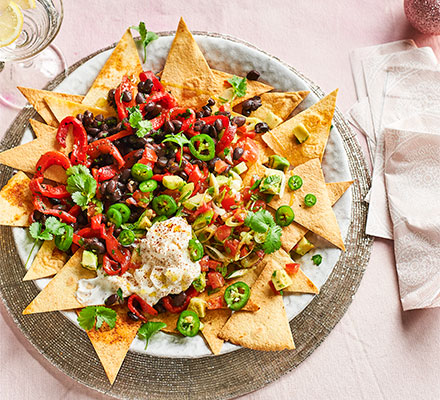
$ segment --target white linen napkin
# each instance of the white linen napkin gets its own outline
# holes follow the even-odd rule
[[[435,106],[440,107],[440,71],[420,69],[405,69],[394,67],[387,70],[387,81],[380,124],[380,133],[377,139],[373,173],[366,230],[366,234],[389,239],[393,239],[393,232],[391,218],[389,213],[384,180],[384,136],[382,127],[389,127],[394,128],[390,124]],[[398,123],[397,128],[401,127]]]
[[[386,186],[394,233],[394,244],[400,294],[403,310],[440,306],[440,114],[426,112],[400,122],[393,127],[384,130],[385,161],[384,165]]]

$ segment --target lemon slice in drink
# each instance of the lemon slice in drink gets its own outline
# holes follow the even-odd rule
[[[11,1],[7,7],[2,11],[0,11],[0,47],[6,46],[15,41],[20,34],[23,24],[23,16],[20,7],[15,3]]]
[[[35,0],[14,0],[15,3],[22,9],[28,9],[35,8],[36,6]]]

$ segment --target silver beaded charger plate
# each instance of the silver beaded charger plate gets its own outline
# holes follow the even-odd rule
[[[324,260],[320,267],[314,266],[309,257],[302,257],[302,267],[320,289],[320,294],[316,296],[307,295],[289,296],[284,299],[296,347],[295,351],[269,352],[257,352],[226,343],[221,355],[211,356],[202,338],[184,338],[160,333],[151,340],[147,352],[143,351],[142,341],[135,340],[124,362],[114,385],[110,385],[86,334],[76,325],[73,313],[47,313],[23,316],[21,312],[49,281],[23,282],[25,260],[30,250],[31,243],[24,230],[0,227],[0,294],[10,314],[23,333],[39,352],[55,366],[82,384],[115,397],[126,399],[148,398],[155,399],[223,399],[232,398],[261,388],[299,365],[325,338],[346,311],[359,285],[370,255],[372,240],[365,235],[366,205],[363,200],[370,184],[368,171],[359,145],[339,110],[336,110],[330,137],[323,162],[323,171],[328,182],[353,179],[355,183],[334,207],[348,251],[342,253],[317,237],[312,238]],[[240,40],[222,35],[195,31],[195,37],[211,67],[242,76],[253,68],[261,72],[261,79],[280,91],[310,90],[310,94],[297,111],[305,109],[323,97],[322,90],[293,68],[274,57]],[[84,95],[112,51],[113,45],[84,58],[70,68],[68,77],[60,76],[50,83],[48,89]],[[37,116],[33,109],[25,108],[20,113],[7,132],[1,146],[1,151],[33,139],[28,126],[28,120]],[[148,48],[148,59],[143,69],[162,70],[174,33],[164,31]],[[4,185],[13,173],[10,168],[0,165],[0,186]]]

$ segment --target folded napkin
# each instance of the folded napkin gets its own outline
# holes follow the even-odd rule
[[[440,116],[438,112],[431,113],[425,112],[400,122],[384,130],[384,174],[390,212],[393,226],[395,255],[401,301],[404,310],[440,306]]]

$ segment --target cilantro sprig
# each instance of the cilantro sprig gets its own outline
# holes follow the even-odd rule
[[[162,322],[155,322],[149,321],[147,322],[142,324],[142,325],[138,331],[138,337],[141,339],[146,341],[146,344],[145,349],[147,349],[148,344],[149,340],[153,334],[154,334],[167,326],[168,325]]]
[[[97,185],[96,181],[91,174],[88,168],[82,165],[76,165],[67,169],[66,173],[68,177],[66,189],[71,195],[72,199],[75,203],[81,207],[86,207],[89,203],[94,197],[96,193]]]
[[[232,94],[232,98],[228,101],[231,103],[233,102],[235,98],[239,98],[244,96],[246,95],[247,87],[247,81],[246,77],[241,78],[235,75],[226,81],[231,84]],[[223,99],[224,100],[227,102],[227,100]]]
[[[282,228],[276,224],[270,212],[266,210],[260,210],[256,212],[248,212],[245,221],[245,225],[249,227],[254,231],[261,234],[265,234],[265,239],[262,245],[262,248],[266,254],[272,253],[280,249],[281,245],[281,240]]]
[[[139,137],[143,137],[149,133],[153,128],[151,121],[147,120],[143,120],[143,116],[138,105],[134,107],[127,108],[129,115],[129,123],[132,128],[136,129],[135,133]]]
[[[143,54],[144,52],[143,61],[145,64],[146,60],[146,49],[149,43],[150,43],[158,38],[157,34],[151,31],[148,31],[144,22],[140,22],[138,26],[131,26],[131,29],[133,29],[139,32],[141,38],[141,42],[143,47]]]
[[[166,135],[164,140],[162,140],[162,143],[169,142],[173,143],[179,146],[180,148],[180,154],[183,155],[183,146],[189,144],[190,142],[182,132],[178,132],[180,133],[173,135],[172,134]],[[179,167],[181,166],[182,160],[182,156],[179,163]]]
[[[115,310],[102,306],[88,306],[81,310],[81,311],[78,315],[77,320],[81,328],[87,330],[91,330],[94,326],[96,330],[100,329],[103,323],[106,322],[108,326],[112,329],[115,327],[117,316],[117,314]]]

